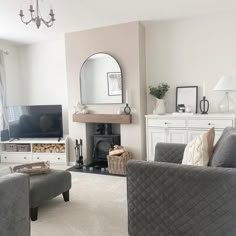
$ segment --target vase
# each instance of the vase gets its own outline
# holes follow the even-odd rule
[[[165,104],[165,100],[163,99],[161,99],[155,98],[156,102],[155,100],[155,107],[153,111],[154,114],[165,114],[166,112]]]

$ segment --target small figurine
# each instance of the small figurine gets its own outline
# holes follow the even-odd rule
[[[75,114],[87,114],[88,112],[88,110],[85,105],[84,105],[79,102],[78,102],[76,106],[74,106],[75,112]]]

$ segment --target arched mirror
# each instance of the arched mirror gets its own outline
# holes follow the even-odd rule
[[[122,104],[122,75],[120,66],[116,60],[110,55],[103,53],[98,53],[89,57],[83,64],[81,68],[80,75],[81,102],[83,104]]]

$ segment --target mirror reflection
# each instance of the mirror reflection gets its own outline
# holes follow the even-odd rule
[[[89,57],[83,64],[81,68],[80,77],[81,101],[82,104],[118,104],[122,103],[122,76],[121,69],[117,61],[111,56],[107,54],[103,53],[98,53]]]

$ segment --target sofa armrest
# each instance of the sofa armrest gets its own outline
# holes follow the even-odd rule
[[[0,177],[0,235],[15,236],[29,236],[30,234],[29,206],[29,176],[24,174],[9,174],[4,176]]]
[[[128,226],[130,236],[157,235],[236,235],[236,170],[228,168],[198,167],[178,164],[159,162],[129,161],[128,164],[127,183],[128,205]]]
[[[182,144],[166,143],[157,143],[155,149],[155,156],[154,160],[157,161],[162,162],[181,163],[183,158],[184,151],[186,146],[186,144]]]

